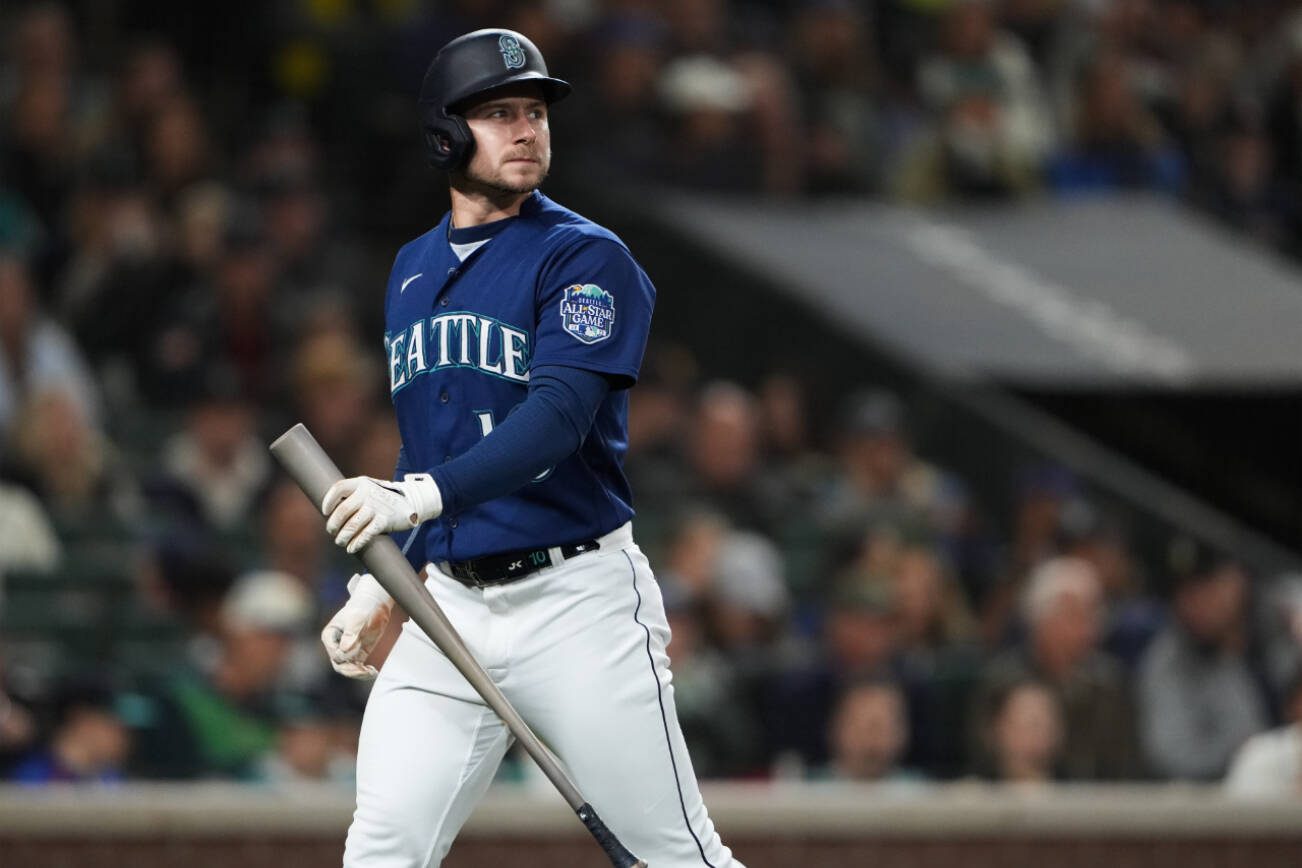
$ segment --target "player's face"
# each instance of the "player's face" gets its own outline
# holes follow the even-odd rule
[[[469,180],[496,192],[520,194],[528,193],[540,186],[549,169],[551,156],[547,106],[535,86],[523,85],[518,88],[502,89],[486,100],[469,107],[464,114],[475,140],[475,150],[464,172]]]

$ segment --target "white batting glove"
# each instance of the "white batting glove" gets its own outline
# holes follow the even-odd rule
[[[335,671],[350,678],[373,680],[379,672],[365,662],[385,629],[395,602],[370,573],[353,576],[348,584],[350,596],[348,601],[323,629],[321,639]]]
[[[335,542],[352,554],[360,550],[379,534],[415,528],[423,522],[436,517],[442,512],[442,497],[436,483],[428,474],[407,474],[402,481],[388,481],[362,476],[338,480],[327,492],[322,503],[322,513],[327,516],[327,531],[335,537]]]

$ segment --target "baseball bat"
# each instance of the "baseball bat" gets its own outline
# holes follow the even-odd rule
[[[646,864],[628,851],[587,802],[553,753],[535,734],[472,655],[455,629],[393,540],[387,535],[381,535],[356,554],[366,568],[445,655],[500,718],[569,804],[616,868],[645,868]],[[304,425],[299,422],[270,444],[270,451],[318,509],[329,487],[344,476]]]

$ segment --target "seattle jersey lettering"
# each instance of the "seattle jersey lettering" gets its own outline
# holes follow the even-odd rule
[[[386,334],[385,341],[391,393],[396,393],[420,374],[448,368],[473,368],[486,374],[521,383],[527,383],[530,358],[529,333],[488,317],[468,312],[451,312],[415,322],[398,334]]]

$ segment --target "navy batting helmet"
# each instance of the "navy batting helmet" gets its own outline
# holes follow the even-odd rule
[[[424,78],[419,99],[419,112],[430,163],[437,168],[452,171],[465,163],[473,149],[473,135],[457,108],[469,98],[505,85],[521,82],[535,82],[541,87],[545,101],[550,104],[563,98],[571,92],[571,84],[549,75],[542,53],[526,36],[504,29],[483,29],[466,34],[447,43],[434,58]]]

